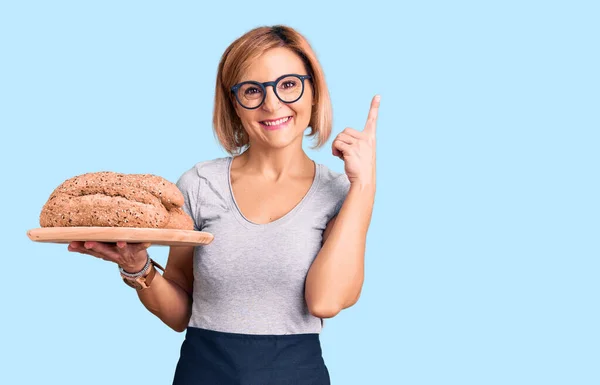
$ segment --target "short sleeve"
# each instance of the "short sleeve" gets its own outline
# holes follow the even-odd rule
[[[198,174],[195,168],[192,168],[184,173],[175,184],[181,192],[184,198],[184,204],[182,210],[192,218],[194,223],[194,230],[201,231],[202,227],[201,214],[200,183],[201,179]]]
[[[333,180],[332,187],[333,196],[335,200],[335,204],[333,212],[331,217],[337,216],[347,196],[350,187],[350,183],[345,173],[342,173]]]

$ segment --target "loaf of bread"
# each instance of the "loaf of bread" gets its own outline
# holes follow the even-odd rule
[[[45,227],[68,227],[83,226],[153,228],[193,230],[193,219],[183,211],[184,198],[177,186],[163,178],[152,174],[127,174],[104,171],[102,172],[88,173],[68,179],[55,189],[43,207],[40,216],[40,226]]]

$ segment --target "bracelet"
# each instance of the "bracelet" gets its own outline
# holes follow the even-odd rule
[[[148,270],[152,262],[150,257],[148,253],[147,255],[147,260],[142,270],[136,273],[131,273],[125,272],[123,268],[119,265],[119,273],[126,277],[134,279],[143,276]]]

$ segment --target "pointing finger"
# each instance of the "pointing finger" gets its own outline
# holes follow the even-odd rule
[[[374,135],[376,130],[377,119],[380,102],[380,95],[376,95],[372,100],[367,120],[364,131]]]

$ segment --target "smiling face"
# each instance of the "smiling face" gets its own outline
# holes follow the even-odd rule
[[[233,100],[236,112],[249,137],[251,146],[278,148],[286,147],[292,144],[302,144],[303,135],[310,121],[313,102],[313,88],[310,80],[304,80],[304,91],[300,99],[292,103],[285,103],[278,99],[271,86],[266,86],[266,96],[262,105],[254,109],[247,109],[241,106],[237,100]],[[265,82],[274,81],[287,74],[307,75],[307,71],[300,57],[288,48],[278,47],[267,51],[253,62],[248,69],[242,76],[239,83],[247,81]],[[300,79],[296,78],[283,79],[278,85],[278,93],[286,101],[286,92],[291,101],[294,92],[294,87],[300,87]],[[255,98],[260,91],[260,87],[252,86],[244,86],[238,93],[239,97]]]

